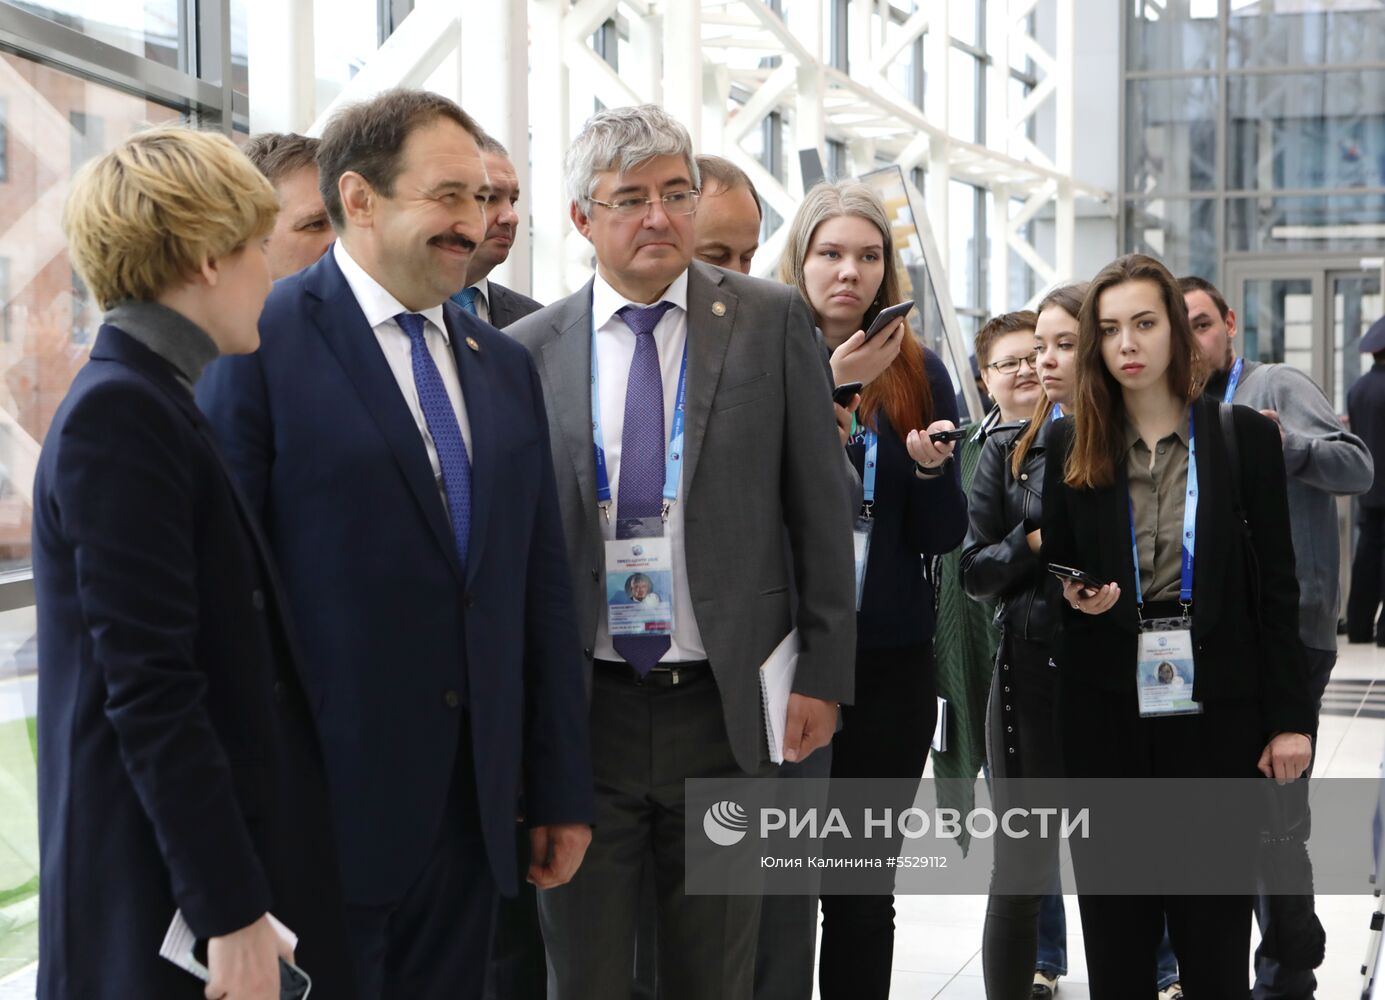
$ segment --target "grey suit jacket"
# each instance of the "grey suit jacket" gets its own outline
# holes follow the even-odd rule
[[[489,280],[487,284],[489,295],[487,302],[490,324],[495,327],[501,329],[543,308],[541,303],[523,294]]]
[[[688,282],[688,363],[683,485],[686,560],[694,612],[720,693],[728,736],[738,764],[749,773],[768,757],[757,668],[796,622],[802,644],[794,691],[823,699],[850,702],[853,692],[856,629],[850,487],[829,401],[830,391],[808,311],[796,289],[692,262]],[[533,353],[546,396],[558,486],[590,691],[590,663],[605,592],[603,542],[596,501],[589,376],[592,344],[592,283],[582,290],[518,322],[507,331]],[[798,595],[796,608],[790,593],[790,572]]]

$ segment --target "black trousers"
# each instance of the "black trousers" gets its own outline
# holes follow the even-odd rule
[[[1007,783],[1011,779],[1054,778],[1061,775],[1056,711],[1057,669],[1053,666],[1048,645],[1005,634],[999,649],[988,714],[988,757],[991,763],[993,792],[997,813],[1009,807],[1013,797]],[[1058,872],[1058,841],[1033,837],[1021,840],[999,837],[994,842],[996,853],[983,937],[983,970],[987,995],[992,1000],[1029,998],[1037,959],[1037,922],[1042,901]],[[1010,886],[1033,880],[1037,891],[1021,895],[996,893],[994,886]],[[1014,805],[1033,805],[1015,800]]]
[[[1376,642],[1385,646],[1385,616],[1377,622],[1385,576],[1385,508],[1360,506],[1357,520],[1359,532],[1352,565],[1350,587],[1346,610],[1348,641],[1353,642]]]
[[[346,916],[361,1000],[480,1000],[486,976],[497,895],[480,830],[469,729],[462,727],[446,814],[433,853],[403,899],[379,906],[346,905]]]
[[[834,739],[831,775],[834,780],[852,778],[921,778],[937,719],[936,684],[931,644],[857,651],[854,705],[843,707],[843,730]],[[882,893],[856,896],[824,894],[821,898],[823,920],[819,967],[819,985],[821,1000],[888,1000],[895,934],[893,895]],[[912,795],[908,800],[886,804],[898,813],[912,805]],[[903,838],[896,834],[893,853],[897,853]],[[892,886],[894,872],[886,869]]]
[[[1156,995],[1156,954],[1166,922],[1187,1000],[1220,1000],[1246,997],[1249,990],[1248,964],[1252,895],[1102,895],[1091,881],[1093,862],[1086,841],[1071,841],[1092,1000],[1152,1000]],[[1068,777],[1114,778],[1257,777],[1256,763],[1265,741],[1257,703],[1207,704],[1203,715],[1140,719],[1134,689],[1117,695],[1075,683],[1063,684],[1060,676],[1058,708],[1063,764]],[[1248,831],[1206,830],[1208,838],[1243,837],[1252,842],[1257,827],[1252,817]],[[1252,883],[1255,851],[1242,851],[1247,869],[1240,881]],[[1196,815],[1168,816],[1169,822],[1197,822]],[[1157,821],[1162,804],[1151,801],[1151,821]],[[1113,665],[1113,669],[1134,671],[1132,663]]]

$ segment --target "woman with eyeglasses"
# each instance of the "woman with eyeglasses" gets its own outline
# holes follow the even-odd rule
[[[936,700],[932,650],[934,619],[932,586],[924,572],[924,558],[954,549],[965,533],[966,511],[950,442],[932,442],[929,434],[954,429],[957,415],[954,387],[942,361],[904,330],[896,359],[862,392],[857,429],[846,450],[862,478],[865,499],[858,523],[858,636],[854,703],[843,707],[843,728],[833,742],[832,778],[921,778],[936,720]],[[880,198],[864,184],[818,184],[808,193],[791,225],[780,272],[784,282],[797,285],[833,351],[868,327],[880,310],[900,300],[891,227]],[[823,1000],[888,998],[893,952],[893,870],[882,870],[880,893],[856,896],[824,894],[819,983]],[[912,793],[906,801],[890,804],[899,812],[911,805]],[[898,841],[883,854],[898,853]]]
[[[1181,799],[1206,787],[1188,779],[1270,777],[1282,784],[1299,778],[1311,759],[1314,717],[1297,625],[1298,590],[1289,523],[1284,462],[1277,425],[1248,407],[1231,407],[1229,432],[1222,428],[1218,398],[1203,396],[1201,362],[1180,287],[1162,264],[1146,255],[1129,255],[1110,264],[1093,279],[1080,311],[1073,413],[1049,429],[1040,560],[1082,570],[1101,586],[1065,580],[1055,651],[1059,674],[1058,722],[1065,777],[1119,779],[1121,788],[1141,788],[1129,779],[1167,778],[1143,811],[1126,809],[1119,821],[1136,820],[1135,832],[1190,807]],[[1150,871],[1151,858],[1120,844],[1072,840],[1092,1000],[1116,1000],[1151,995],[1165,919],[1188,997],[1246,997],[1256,831],[1252,816],[1202,817],[1196,856],[1180,855],[1165,874],[1177,878],[1193,864],[1232,895],[1178,895],[1183,888]],[[1103,876],[1143,880],[1160,895],[1105,895]],[[1157,664],[1175,658],[1192,683],[1177,689],[1158,683]],[[1216,796],[1200,800],[1204,812],[1254,782],[1218,782]]]
[[[961,560],[962,585],[974,599],[997,602],[996,623],[1003,633],[991,688],[988,755],[994,795],[1000,808],[1007,802],[1007,780],[1060,776],[1054,706],[1057,674],[1052,657],[1053,629],[1061,596],[1059,587],[1039,558],[1042,493],[1048,439],[1053,417],[1069,399],[1075,373],[1077,319],[1085,284],[1060,287],[1043,299],[1037,312],[996,317],[977,338],[978,352],[992,327],[1014,330],[996,338],[987,370],[1003,414],[1015,386],[1027,390],[1022,399],[1030,405],[1025,420],[996,429],[983,451],[969,497],[970,525]],[[983,970],[989,999],[1052,998],[1058,978],[1066,973],[1066,944],[1061,895],[1044,894],[1057,883],[1057,842],[1002,840],[996,840],[995,867],[983,939]],[[1038,946],[1041,905],[1047,918],[1042,953]],[[1012,890],[1017,880],[1034,885],[1034,893],[1018,894]]]

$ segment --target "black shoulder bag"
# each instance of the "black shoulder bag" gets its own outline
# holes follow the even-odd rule
[[[1320,967],[1325,955],[1325,931],[1314,909],[1312,864],[1305,845],[1309,826],[1306,778],[1282,787],[1265,778],[1263,785],[1266,803],[1265,826],[1260,838],[1259,865],[1261,881],[1273,893],[1266,897],[1268,913],[1262,933],[1261,951],[1287,970],[1308,970]],[[1219,405],[1219,418],[1232,487],[1233,508],[1242,532],[1248,592],[1252,608],[1252,617],[1258,629],[1261,621],[1259,565],[1252,532],[1241,494],[1241,467],[1232,405],[1224,402]]]

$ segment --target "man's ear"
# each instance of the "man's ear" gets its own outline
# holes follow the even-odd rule
[[[590,219],[588,215],[583,213],[579,206],[578,202],[574,200],[570,204],[570,214],[571,220],[575,228],[586,238],[590,241],[591,237],[590,232]]]
[[[1237,331],[1237,318],[1234,309],[1228,309],[1227,316],[1225,322],[1227,329],[1228,338],[1235,338]]]
[[[219,281],[220,273],[218,259],[208,257],[203,260],[193,279],[203,283],[210,288],[215,287]]]
[[[361,175],[354,171],[345,171],[338,180],[338,191],[344,217],[350,226],[356,228],[371,228],[375,204],[375,193],[369,182]]]

